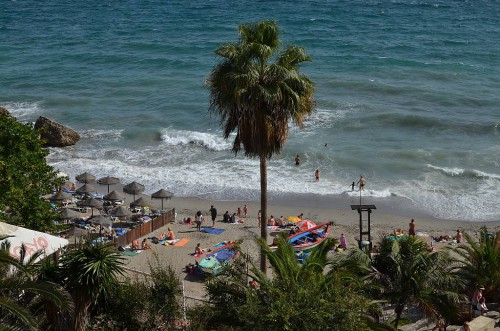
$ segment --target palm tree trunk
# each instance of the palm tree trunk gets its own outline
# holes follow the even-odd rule
[[[260,165],[261,187],[261,238],[267,243],[267,161],[265,156],[260,156]],[[262,248],[261,249],[260,255],[261,261],[260,265],[262,273],[266,274],[267,268],[267,263],[266,257]]]

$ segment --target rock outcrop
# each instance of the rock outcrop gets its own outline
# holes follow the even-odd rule
[[[10,112],[5,108],[0,106],[0,116],[11,116]]]
[[[40,115],[35,124],[34,128],[40,132],[40,136],[45,142],[45,146],[54,147],[61,147],[73,145],[80,140],[80,135],[74,130]]]

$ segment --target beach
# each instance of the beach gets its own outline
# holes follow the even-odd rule
[[[156,255],[163,265],[171,266],[178,275],[184,286],[185,296],[202,299],[205,293],[202,278],[185,273],[185,266],[195,262],[194,251],[196,244],[200,243],[202,248],[214,249],[216,244],[226,241],[241,241],[241,250],[252,258],[253,262],[258,266],[259,249],[255,240],[260,237],[260,229],[257,225],[257,213],[260,208],[260,203],[252,201],[218,201],[189,197],[176,197],[164,203],[166,208],[175,208],[177,214],[175,222],[148,235],[144,238],[158,236],[169,227],[175,232],[177,238],[189,238],[188,242],[182,247],[160,245],[149,242],[151,246],[151,250],[146,250],[135,256],[125,256],[127,269],[149,272],[149,263],[155,264]],[[410,220],[414,217],[417,231],[421,238],[431,244],[431,236],[438,237],[444,235],[454,236],[457,228],[477,238],[481,227],[486,226],[490,232],[500,231],[500,222],[469,222],[450,220],[440,220],[429,218],[422,218],[392,214],[383,209],[375,209],[371,215],[372,237],[375,245],[384,234],[391,233],[399,228],[407,232]],[[359,217],[357,211],[351,209],[350,204],[340,208],[322,208],[313,206],[305,207],[300,202],[289,200],[287,204],[281,204],[269,203],[268,208],[268,216],[273,215],[277,218],[281,216],[296,216],[303,212],[305,218],[320,224],[330,221],[334,224],[329,236],[338,239],[343,232],[347,238],[348,249],[355,249],[358,244],[356,240],[359,235]],[[218,216],[214,227],[225,231],[220,234],[210,234],[197,231],[195,225],[188,225],[180,224],[184,219],[189,217],[193,219],[196,212],[201,211],[205,217],[202,227],[212,228],[212,223],[209,210],[212,205],[218,210]],[[230,224],[222,222],[222,216],[225,211],[236,212],[238,207],[242,208],[246,203],[249,213],[242,224]],[[456,245],[451,242],[433,243],[437,250],[447,246]],[[271,244],[273,237],[280,232],[268,231],[268,244]],[[129,270],[129,276],[142,278],[143,275]],[[336,254],[343,254],[332,252],[332,257]]]

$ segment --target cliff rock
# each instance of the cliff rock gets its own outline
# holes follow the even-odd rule
[[[45,146],[54,147],[61,147],[73,145],[81,138],[78,133],[70,128],[69,128],[47,118],[40,115],[35,124],[34,128],[39,131],[42,139],[45,140]]]

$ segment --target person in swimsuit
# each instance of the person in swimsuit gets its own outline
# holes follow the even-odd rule
[[[415,227],[414,220],[413,218],[409,224],[409,229],[408,234],[411,236],[415,236]]]
[[[364,188],[366,184],[366,179],[362,176],[361,175],[360,179],[357,184],[359,184],[360,190],[360,191],[364,191]]]
[[[319,169],[316,169],[315,174],[315,178],[316,182],[318,182],[320,178],[320,173]]]
[[[295,159],[295,163],[297,166],[300,165],[300,159],[298,153]]]

